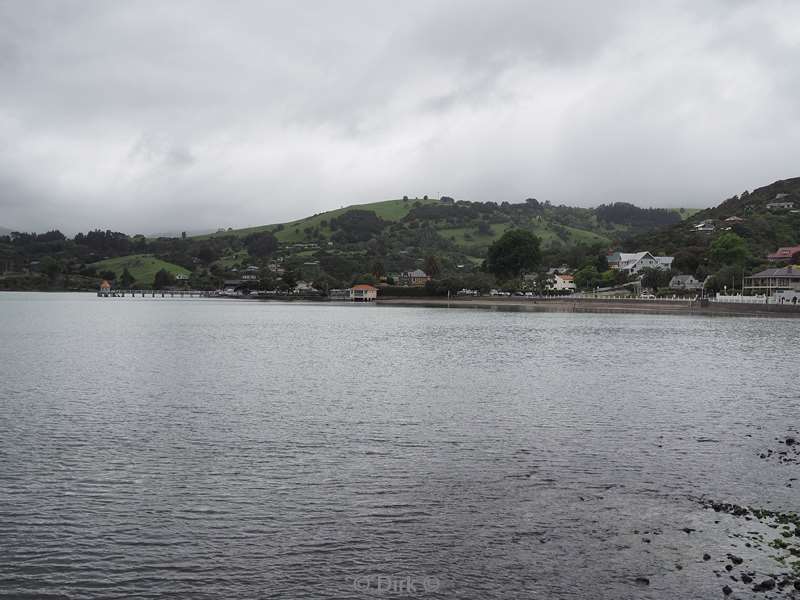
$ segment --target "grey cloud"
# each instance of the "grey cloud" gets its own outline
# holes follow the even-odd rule
[[[333,3],[176,1],[123,3],[62,0],[0,1],[0,222],[30,229],[58,226],[71,231],[95,226],[134,231],[197,229],[274,222],[348,204],[401,196],[444,193],[462,198],[518,201],[530,195],[579,206],[623,199],[644,205],[706,205],[748,188],[798,174],[790,150],[799,143],[800,53],[792,23],[800,22],[800,7],[789,1],[765,5],[743,1],[675,2],[509,0],[492,3],[475,0],[417,1],[355,0]]]

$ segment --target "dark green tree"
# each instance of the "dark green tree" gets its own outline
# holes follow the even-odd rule
[[[121,276],[120,281],[123,288],[128,288],[134,283],[134,279],[132,275],[129,271],[127,267],[125,267]]]
[[[263,258],[272,254],[278,249],[278,239],[270,232],[259,232],[248,235],[243,241],[250,255]]]
[[[749,251],[746,243],[744,239],[734,233],[726,232],[713,241],[710,248],[709,253],[713,263],[719,266],[734,265],[741,265],[745,263],[749,256]]]
[[[576,272],[574,276],[574,283],[578,289],[591,290],[601,285],[602,279],[597,269],[594,265],[590,265],[584,267]]]
[[[539,264],[541,259],[540,240],[531,231],[516,229],[507,232],[489,247],[486,265],[488,271],[494,274],[498,279],[505,279],[518,278],[523,271],[533,272]]]
[[[153,289],[163,289],[171,285],[174,281],[174,277],[169,272],[162,268],[155,275],[153,285]]]
[[[427,275],[433,278],[438,277],[441,272],[440,266],[437,257],[430,254],[425,260],[424,269]]]
[[[296,273],[291,270],[286,270],[281,277],[282,281],[286,285],[287,289],[291,291],[296,287],[298,279]]]
[[[670,281],[673,275],[671,271],[667,270],[652,268],[646,268],[641,270],[641,283],[643,287],[655,290],[662,288],[668,287]]]
[[[385,268],[383,262],[379,261],[375,261],[372,266],[371,272],[377,279],[385,275]]]

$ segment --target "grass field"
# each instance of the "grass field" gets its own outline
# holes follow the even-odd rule
[[[289,243],[295,243],[307,241],[303,229],[321,227],[321,222],[337,217],[352,209],[366,210],[375,212],[378,216],[388,221],[396,221],[404,218],[413,207],[414,203],[418,201],[422,204],[434,204],[439,201],[434,199],[422,200],[411,199],[407,201],[399,199],[349,206],[325,212],[298,220],[284,223],[282,231],[276,231],[278,224],[266,225],[247,228],[211,234],[204,236],[197,236],[197,239],[227,235],[245,236],[249,234],[265,231],[272,231],[280,242]],[[329,228],[320,228],[326,238],[330,233]]]
[[[182,267],[159,259],[150,254],[139,254],[109,259],[91,264],[98,272],[108,270],[113,271],[119,278],[126,267],[138,284],[144,284],[148,285],[152,284],[156,273],[163,268],[168,272],[174,275],[182,274],[188,275],[189,271]]]

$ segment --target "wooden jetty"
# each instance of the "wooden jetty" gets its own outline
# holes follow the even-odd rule
[[[197,290],[145,290],[141,289],[135,290],[134,289],[124,290],[120,289],[112,290],[100,289],[96,296],[106,298],[112,297],[116,298],[135,297],[138,295],[142,297],[181,298],[210,297],[215,294],[209,291]]]

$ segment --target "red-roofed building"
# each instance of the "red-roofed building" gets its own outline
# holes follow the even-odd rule
[[[800,245],[790,247],[781,247],[775,252],[767,256],[767,259],[771,261],[777,262],[800,263]]]
[[[376,287],[366,284],[359,284],[350,288],[350,300],[357,302],[371,302],[376,300],[378,291]]]

